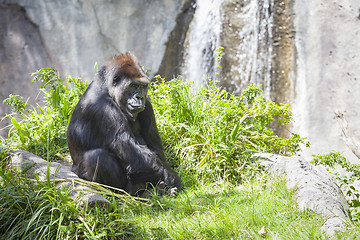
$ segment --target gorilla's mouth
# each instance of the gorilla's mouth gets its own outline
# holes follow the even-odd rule
[[[135,121],[137,117],[138,113],[139,113],[145,109],[145,106],[143,105],[134,105],[136,106],[129,104],[128,105],[126,110],[127,114],[127,115],[130,120]]]
[[[145,108],[145,99],[133,97],[134,98],[130,98],[127,102],[127,106],[128,110],[132,113],[137,113],[143,111]]]
[[[145,109],[145,105],[137,104],[129,104],[128,106],[129,110],[131,113],[135,113],[143,111]]]

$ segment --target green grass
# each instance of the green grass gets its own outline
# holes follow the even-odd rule
[[[41,183],[33,184],[14,171],[2,171],[0,175],[1,192],[0,197],[0,239],[123,239],[259,239],[263,238],[272,239],[326,239],[325,235],[319,231],[324,219],[310,212],[302,212],[298,211],[291,191],[287,190],[282,180],[268,180],[264,178],[237,186],[226,182],[204,183],[195,188],[183,189],[176,198],[153,196],[150,200],[142,201],[107,195],[112,203],[109,208],[84,209],[76,205],[70,197],[70,191],[66,189],[55,189],[52,184]],[[266,233],[262,235],[257,232],[265,226]]]
[[[132,215],[132,219],[138,221],[139,231],[132,236],[133,239],[260,239],[264,238],[271,239],[326,239],[325,235],[318,230],[323,223],[324,219],[310,212],[301,212],[297,210],[296,204],[292,196],[292,192],[287,190],[283,181],[279,180],[272,180],[267,182],[263,180],[236,186],[224,182],[202,185],[195,189],[188,189],[184,191],[175,199],[167,198],[152,198],[150,207],[143,207]],[[260,234],[259,232],[264,226],[266,233]]]
[[[310,211],[298,211],[296,202],[293,197],[293,191],[286,189],[285,182],[281,179],[260,175],[255,179],[238,185],[220,180],[213,182],[203,182],[197,186],[185,188],[174,198],[154,195],[150,200],[140,200],[113,194],[109,191],[103,191],[112,204],[108,207],[83,208],[77,205],[70,196],[71,191],[67,189],[56,189],[51,182],[34,182],[27,179],[15,171],[2,168],[0,175],[0,239],[329,239],[320,229],[326,219]],[[349,230],[333,238],[335,239],[357,239],[360,233],[359,223],[349,225]],[[258,233],[264,227],[265,233]]]

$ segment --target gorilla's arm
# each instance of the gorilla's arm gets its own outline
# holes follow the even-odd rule
[[[145,104],[145,110],[140,113],[139,114],[138,119],[141,126],[141,133],[143,138],[146,142],[148,147],[153,151],[155,151],[162,161],[166,162],[166,159],[164,155],[164,151],[161,138],[157,127],[154,113],[152,105],[148,99]]]
[[[165,181],[166,185],[180,187],[180,180],[176,172],[168,164],[165,159],[162,143],[155,121],[153,110],[151,103],[147,100],[145,110],[140,113],[136,124],[140,125],[139,131],[141,135],[140,140],[139,137],[134,135],[135,130],[131,128],[129,123],[121,111],[119,111],[117,117],[122,123],[117,126],[117,130],[111,144],[114,153],[119,154],[119,158],[126,162],[127,166],[127,173],[133,176],[132,179],[136,178],[136,181],[142,182],[146,179],[149,180],[153,178],[155,180],[160,178],[161,180]],[[114,109],[109,112],[112,112],[116,109]],[[112,119],[111,122],[115,122]]]
[[[162,148],[160,136],[158,136],[157,143],[148,145],[147,138],[139,139],[135,136],[130,126],[130,124],[123,113],[117,105],[109,102],[101,111],[97,110],[98,116],[93,119],[93,121],[104,123],[101,128],[97,127],[97,131],[102,131],[101,135],[97,132],[98,135],[106,136],[106,139],[111,139],[111,142],[105,143],[104,146],[108,146],[113,153],[117,155],[120,160],[128,164],[127,171],[131,174],[147,172],[151,169],[158,173],[158,172],[163,166],[162,158],[163,158]],[[96,118],[101,118],[101,120],[96,120]],[[140,128],[140,132],[144,131]]]

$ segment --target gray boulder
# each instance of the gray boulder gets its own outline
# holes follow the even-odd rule
[[[77,203],[81,206],[95,206],[96,204],[99,206],[109,205],[110,203],[104,196],[95,192],[96,190],[88,186],[85,181],[79,178],[76,174],[71,171],[71,167],[68,163],[51,162],[49,166],[49,176],[50,180],[55,181],[55,187],[73,188],[72,196]],[[12,153],[11,157],[10,166],[16,168],[33,179],[37,177],[41,181],[47,181],[48,162],[38,156],[26,151],[22,150],[17,150]]]
[[[290,189],[295,189],[295,196],[300,210],[304,210],[309,209],[315,212],[323,215],[327,219],[321,229],[331,236],[335,234],[338,231],[345,231],[345,224],[350,221],[349,212],[349,206],[338,185],[333,181],[331,176],[312,165],[301,157],[297,156],[288,157],[269,153],[257,153],[252,156],[264,159],[261,164],[266,167],[269,172],[277,174],[281,176],[285,176],[287,187]]]

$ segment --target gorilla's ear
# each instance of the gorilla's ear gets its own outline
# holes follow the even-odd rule
[[[104,79],[105,79],[106,68],[105,64],[104,66],[102,66],[98,72],[98,77],[103,80]]]

